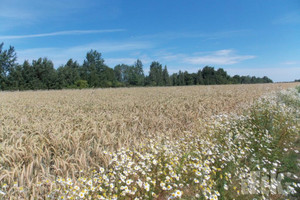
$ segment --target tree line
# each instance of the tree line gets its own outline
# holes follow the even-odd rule
[[[52,61],[46,58],[40,58],[31,62],[26,60],[23,64],[16,63],[17,57],[14,47],[10,46],[9,49],[3,50],[3,43],[0,44],[0,90],[29,90],[52,89],[75,88],[89,88],[112,87],[148,86],[172,86],[195,85],[233,84],[268,83],[273,81],[265,76],[261,78],[253,76],[242,76],[236,75],[231,78],[224,69],[220,68],[216,70],[210,66],[206,66],[202,69],[199,69],[197,73],[190,73],[186,71],[180,71],[171,75],[168,74],[167,66],[163,66],[158,61],[153,61],[150,66],[150,70],[148,75],[144,74],[142,62],[138,59],[133,65],[120,64],[116,65],[113,69],[106,65],[100,53],[95,50],[91,50],[87,52],[86,57],[82,65],[75,61],[69,59],[66,64],[55,69]]]

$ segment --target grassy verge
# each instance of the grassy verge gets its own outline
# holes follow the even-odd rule
[[[28,199],[32,196],[37,196],[48,199],[188,199],[243,199],[264,198],[268,199],[299,198],[300,189],[299,174],[299,159],[300,141],[299,137],[300,101],[300,87],[259,98],[251,107],[246,109],[244,114],[239,116],[233,115],[221,115],[215,116],[210,120],[205,122],[205,128],[201,134],[186,132],[185,138],[151,137],[137,149],[121,149],[117,152],[105,152],[111,158],[108,167],[86,172],[79,172],[78,178],[73,180],[66,177],[58,177],[55,182],[44,180],[39,184],[30,189],[14,186],[2,185],[0,196],[16,196]]]

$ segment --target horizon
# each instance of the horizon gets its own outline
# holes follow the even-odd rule
[[[0,0],[2,8],[0,15],[0,43],[4,41],[4,48],[14,45],[18,58],[17,62],[21,64],[25,60],[33,60],[46,57],[54,63],[55,68],[65,64],[70,58],[82,64],[87,52],[92,49],[99,51],[107,65],[112,68],[118,64],[125,64],[132,65],[138,58],[143,62],[145,75],[147,74],[152,61],[157,61],[168,67],[169,73],[176,73],[180,70],[192,73],[206,66],[225,69],[229,75],[252,76],[260,77],[267,76],[275,82],[289,82],[300,78],[300,37],[300,2],[295,0],[281,1],[229,1],[223,2],[209,1],[163,1],[156,3],[145,1],[134,1],[128,2],[118,1],[87,1],[79,0],[47,1],[30,0],[25,2],[20,0]]]

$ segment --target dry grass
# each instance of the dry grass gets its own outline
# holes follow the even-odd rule
[[[0,184],[6,183],[10,185],[16,181],[19,186],[25,186],[31,190],[31,196],[38,196],[40,191],[36,191],[33,186],[42,180],[53,180],[58,176],[71,177],[75,178],[81,170],[90,170],[108,164],[108,157],[102,152],[106,150],[111,151],[124,147],[132,147],[143,142],[145,136],[166,134],[173,138],[183,136],[185,131],[193,132],[195,129],[199,130],[199,119],[207,118],[216,114],[232,112],[237,112],[243,107],[261,95],[273,91],[294,87],[295,83],[287,84],[237,85],[215,86],[170,87],[152,88],[130,88],[112,89],[80,90],[9,92],[0,92]]]

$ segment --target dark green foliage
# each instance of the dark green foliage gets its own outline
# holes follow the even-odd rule
[[[216,71],[215,76],[217,85],[218,84],[227,84],[229,81],[230,77],[224,69],[220,68]]]
[[[94,88],[101,87],[108,87],[112,86],[112,83],[115,82],[115,78],[114,71],[106,65],[104,63],[104,59],[101,58],[101,53],[98,52],[94,50],[90,50],[87,54],[82,67],[80,75],[83,80],[87,80],[90,87],[96,87]]]
[[[136,80],[137,85],[139,86],[143,86],[145,82],[145,78],[143,69],[143,65],[141,61],[139,59],[135,62],[134,67],[134,76]]]
[[[178,71],[180,72],[169,75],[166,65],[164,69],[159,62],[153,61],[150,66],[149,76],[145,76],[142,63],[139,59],[132,65],[121,64],[117,65],[112,69],[105,64],[101,54],[95,50],[90,50],[86,55],[83,65],[81,65],[71,59],[68,60],[66,64],[55,69],[51,60],[44,58],[33,60],[31,64],[26,60],[23,64],[16,64],[17,57],[14,48],[10,46],[8,50],[3,49],[4,44],[0,43],[0,90],[27,90],[50,89],[75,88],[85,88],[89,87],[94,88],[104,87],[157,86],[172,86],[195,85],[230,84],[272,83],[272,80],[265,76],[262,78],[246,76],[241,76],[237,75],[230,77],[224,69],[220,68],[216,70],[210,66],[206,66],[201,70],[200,68],[197,73],[193,73]]]
[[[51,61],[46,58],[40,58],[37,60],[33,60],[32,65],[33,69],[35,73],[35,77],[34,77],[37,82],[38,88],[33,88],[36,89],[56,89],[58,85],[57,78],[57,74],[55,69],[54,68],[52,61]]]
[[[177,77],[178,81],[178,85],[185,85],[185,82],[184,73],[180,70],[178,74],[178,79]]]
[[[202,75],[204,80],[204,84],[206,85],[210,85],[217,84],[216,77],[216,70],[215,72],[214,67],[205,66],[202,71]]]
[[[80,65],[75,61],[74,63],[72,59],[70,59],[65,66],[62,66],[57,69],[58,76],[58,80],[61,88],[66,88],[71,87],[77,85],[74,83],[80,79]]]
[[[171,75],[170,78],[171,85],[175,86],[178,85],[178,75],[179,74],[175,73]]]
[[[186,70],[184,73],[184,81],[185,85],[194,85],[194,79],[193,74],[189,74]]]
[[[78,80],[76,81],[75,81],[74,85],[75,87],[73,88],[80,88],[78,89],[88,88],[89,86],[87,81],[85,80]]]
[[[4,43],[1,43],[0,46],[0,89],[7,89],[9,83],[8,82],[8,78],[9,74],[12,70],[15,65],[15,62],[17,58],[14,48],[15,47],[10,46],[8,50],[3,50]]]
[[[21,65],[17,65],[14,69],[13,67],[8,78],[9,88],[11,90],[22,90],[26,89],[25,84],[25,80],[23,72],[23,66]]]
[[[114,73],[116,80],[120,86],[143,86],[144,84],[145,79],[144,75],[142,62],[139,60],[137,60],[134,65],[130,66],[125,64],[120,64],[114,67]],[[115,86],[119,86],[117,85],[115,84]]]
[[[159,62],[155,61],[153,61],[150,66],[149,79],[149,84],[152,86],[162,86],[164,81],[163,80],[163,75],[162,66]]]
[[[202,75],[202,71],[200,70],[198,70],[196,78],[196,84],[199,85],[197,84],[202,85],[204,84],[204,80]]]
[[[169,74],[167,68],[167,66],[165,66],[162,72],[163,84],[163,85],[168,86],[170,85],[170,79]]]

